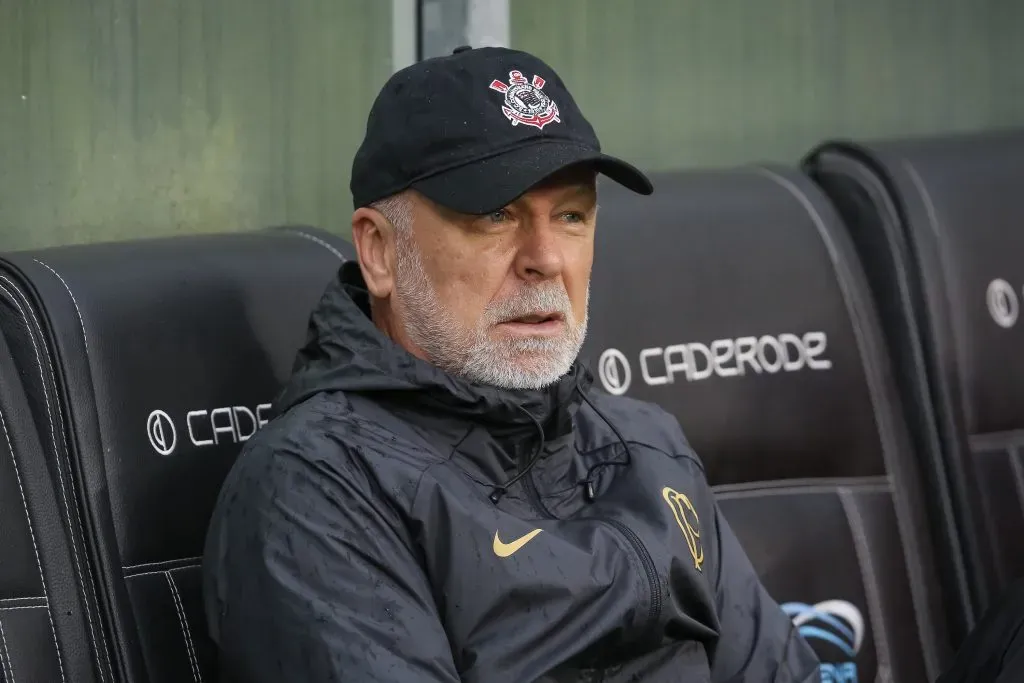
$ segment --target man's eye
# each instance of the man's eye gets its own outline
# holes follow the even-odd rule
[[[563,214],[563,218],[568,222],[575,223],[584,222],[586,219],[585,215],[581,212],[577,211],[571,211]]]
[[[499,223],[503,222],[509,218],[508,212],[504,209],[500,209],[489,214],[488,219],[493,223]]]

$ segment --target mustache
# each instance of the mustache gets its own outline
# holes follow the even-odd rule
[[[515,295],[499,302],[493,303],[487,307],[485,314],[488,323],[494,324],[516,319],[535,314],[560,314],[568,323],[573,321],[571,302],[567,292],[563,286],[552,283],[550,284],[525,288]]]

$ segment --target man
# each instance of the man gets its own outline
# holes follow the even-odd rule
[[[595,175],[601,173],[644,195],[653,187],[637,168],[602,154],[595,134],[554,71],[533,56],[510,50],[460,48],[451,56],[422,62],[393,75],[371,109],[364,141],[354,160],[352,233],[359,263],[346,263],[315,311],[293,377],[275,404],[276,416],[247,446],[224,486],[209,534],[205,563],[206,614],[221,657],[224,681],[454,682],[687,681],[807,682],[819,680],[816,657],[764,589],[716,504],[700,464],[674,419],[655,406],[596,392],[576,358],[585,336],[597,206]]]

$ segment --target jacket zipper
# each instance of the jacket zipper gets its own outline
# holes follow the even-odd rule
[[[649,623],[652,628],[656,626],[660,617],[663,599],[660,581],[652,558],[641,540],[632,529],[617,520],[611,519],[602,519],[605,523],[614,528],[628,541],[641,561],[648,579],[651,595],[651,602],[649,612]],[[557,519],[543,503],[538,490],[531,471],[525,478],[527,497],[540,513],[550,519]]]
[[[661,584],[652,558],[640,539],[632,529],[617,520],[611,519],[601,520],[619,531],[633,547],[634,551],[640,558],[648,578],[651,592],[651,601],[649,613],[649,624],[653,628],[657,625],[662,609],[662,595]]]

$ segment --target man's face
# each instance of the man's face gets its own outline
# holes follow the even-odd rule
[[[506,388],[540,388],[554,383],[571,368],[585,337],[597,206],[593,172],[572,171],[551,179],[501,210],[487,216],[469,216],[450,212],[417,195],[412,196],[411,232],[396,234],[396,268],[391,308],[412,350],[441,368],[474,381]]]

